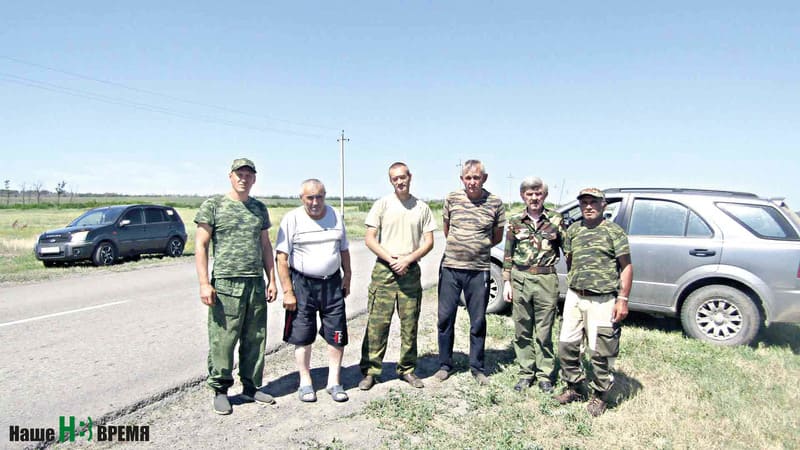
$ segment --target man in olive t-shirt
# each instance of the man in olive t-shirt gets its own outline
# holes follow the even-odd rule
[[[259,390],[262,382],[266,336],[267,302],[275,301],[276,291],[273,252],[268,233],[271,224],[266,206],[248,194],[256,180],[256,170],[253,162],[247,158],[234,159],[229,176],[232,188],[227,194],[210,198],[202,203],[194,220],[197,224],[195,247],[195,258],[202,303],[209,306],[208,323],[209,347],[207,385],[214,390],[213,409],[216,414],[230,414],[232,409],[226,392],[233,383],[233,350],[239,340],[239,375],[243,385],[242,400],[269,404],[275,402],[271,396]],[[209,279],[208,262],[208,249],[212,241],[214,252],[213,276]],[[267,287],[264,282],[265,270],[270,281]]]

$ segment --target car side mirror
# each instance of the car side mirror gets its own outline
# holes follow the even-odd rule
[[[123,219],[125,220],[121,220],[119,224],[120,227],[124,227],[130,224],[132,222],[128,219]]]
[[[574,220],[569,214],[563,214],[562,217],[563,218],[562,223],[563,223],[565,228],[568,228],[571,224],[575,222],[575,218]]]

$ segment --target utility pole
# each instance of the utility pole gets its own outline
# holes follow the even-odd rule
[[[564,192],[565,178],[562,178],[562,182],[561,184],[559,197],[558,206],[561,206],[562,197]]]
[[[508,183],[508,199],[507,201],[510,207],[513,202],[512,197],[512,190],[513,176],[510,172],[507,178],[509,180]]]
[[[463,173],[463,165],[460,159],[459,158],[459,163],[455,166],[458,167],[458,172],[459,180]]]
[[[340,143],[340,163],[341,185],[340,210],[340,213],[343,219],[344,217],[345,176],[344,155],[344,149],[345,141],[349,142],[350,138],[345,138],[344,130],[342,130],[340,138],[336,141]]]

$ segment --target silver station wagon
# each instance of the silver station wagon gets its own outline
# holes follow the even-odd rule
[[[685,333],[689,336],[722,345],[749,344],[756,336],[761,326],[781,322],[800,323],[800,218],[781,200],[764,199],[749,193],[688,189],[650,188],[620,188],[604,190],[608,203],[604,215],[618,224],[628,233],[634,270],[634,280],[629,303],[630,309],[658,316],[679,317]],[[502,299],[502,285],[499,276],[503,253],[502,243],[493,249],[493,283],[489,311],[499,312],[507,306]],[[581,214],[576,200],[559,208],[568,223],[580,219]],[[562,297],[566,292],[566,266],[563,258],[557,267]]]

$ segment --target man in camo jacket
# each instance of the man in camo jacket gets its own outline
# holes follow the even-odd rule
[[[553,348],[552,331],[556,315],[559,290],[555,265],[559,260],[562,238],[565,232],[562,217],[558,212],[545,208],[544,204],[548,194],[548,186],[539,177],[527,177],[520,183],[520,197],[527,208],[509,219],[506,235],[503,267],[504,293],[505,300],[512,303],[512,314],[515,330],[514,346],[520,377],[514,388],[518,392],[526,389],[536,382],[541,391],[548,393],[553,391],[553,376],[555,372],[555,358]]]
[[[595,417],[605,413],[608,400],[608,393],[613,383],[613,365],[619,351],[620,324],[628,315],[628,297],[631,288],[633,275],[628,239],[623,229],[612,221],[605,220],[603,213],[606,203],[604,193],[597,188],[588,188],[580,191],[578,198],[583,219],[569,226],[564,241],[564,249],[568,270],[567,283],[569,288],[566,297],[558,348],[562,377],[567,384],[563,392],[554,398],[562,404],[585,399],[585,390],[582,385],[584,377],[581,367],[580,349],[585,338],[592,367],[592,374],[589,385],[592,390],[592,397],[587,406],[588,412]]]
[[[231,190],[226,194],[209,198],[201,204],[194,220],[197,224],[195,247],[195,259],[202,303],[209,307],[208,320],[209,351],[207,384],[214,391],[213,409],[216,414],[231,414],[232,408],[226,392],[233,383],[233,354],[237,341],[239,342],[239,376],[243,385],[241,400],[269,404],[275,401],[270,395],[259,390],[262,383],[266,337],[267,303],[275,300],[277,292],[272,248],[268,231],[271,225],[267,207],[260,201],[248,195],[256,179],[256,167],[250,159],[240,158],[233,161],[229,175]],[[209,278],[209,245],[212,241],[214,252],[213,276]],[[269,279],[268,287],[264,281],[264,271]]]

